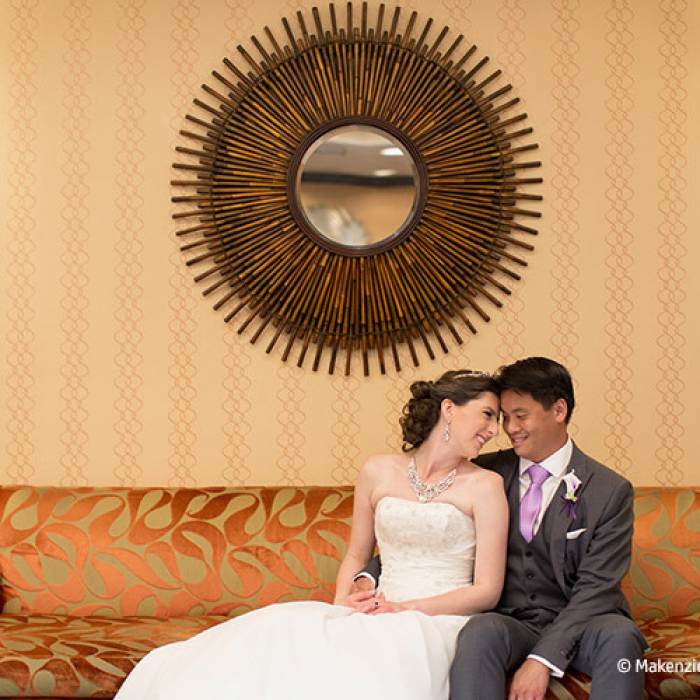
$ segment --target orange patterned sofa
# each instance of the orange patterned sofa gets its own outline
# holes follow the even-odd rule
[[[136,662],[151,648],[188,637],[231,616],[277,601],[300,599],[331,600],[335,575],[349,535],[352,499],[351,487],[162,489],[21,487],[0,487],[0,565],[3,597],[0,618],[0,697],[110,698]],[[700,660],[700,488],[639,488],[636,492],[635,560],[625,586],[635,614],[652,647],[650,661]],[[700,698],[700,674],[666,668],[647,674],[648,698]],[[549,698],[587,698],[588,678],[574,674],[550,685]]]

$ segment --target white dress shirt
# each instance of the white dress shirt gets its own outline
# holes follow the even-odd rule
[[[536,534],[547,510],[565,474],[571,459],[573,448],[572,440],[568,438],[566,443],[557,451],[538,464],[550,472],[550,476],[546,478],[542,485],[542,504],[534,526],[533,535]],[[530,476],[525,472],[535,462],[521,457],[519,461],[520,499],[521,501],[530,485]],[[546,659],[531,653],[528,658],[535,659],[549,668],[552,676],[559,678],[563,677],[564,672]]]

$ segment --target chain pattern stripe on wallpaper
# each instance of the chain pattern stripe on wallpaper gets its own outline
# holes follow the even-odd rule
[[[390,450],[394,452],[401,451],[402,440],[399,422],[403,408],[410,398],[410,386],[415,380],[432,379],[436,377],[426,376],[426,371],[420,372],[410,364],[406,364],[400,375],[395,375],[389,378],[389,384],[386,396],[387,404],[387,411],[385,419],[386,433],[385,443]],[[434,370],[432,374],[437,374]]]
[[[86,471],[88,464],[87,400],[89,395],[87,383],[89,372],[87,361],[88,350],[89,270],[88,243],[90,239],[89,226],[89,197],[90,193],[89,166],[91,111],[89,91],[91,76],[89,69],[93,57],[89,49],[92,13],[88,0],[71,0],[64,8],[63,22],[67,25],[63,34],[65,50],[63,61],[64,74],[62,169],[63,181],[61,192],[63,198],[61,236],[63,249],[60,257],[63,270],[60,281],[63,289],[61,301],[61,402],[60,416],[63,427],[61,438],[62,448],[59,458],[61,466],[60,483],[64,485],[87,485]]]
[[[522,49],[525,44],[526,36],[523,26],[526,20],[524,0],[503,0],[498,12],[501,29],[497,35],[500,43],[499,60],[508,78],[521,87],[525,88],[527,71],[523,70],[527,57]],[[498,355],[501,364],[508,364],[525,355],[525,349],[521,341],[526,329],[521,319],[525,314],[525,306],[522,298],[523,286],[527,281],[526,277],[514,291],[497,320],[497,326],[499,338]]]
[[[348,377],[334,374],[330,379],[332,392],[331,407],[335,418],[330,429],[334,439],[331,451],[335,464],[331,471],[331,475],[335,483],[341,485],[355,483],[362,460],[368,456],[360,453],[360,426],[358,420],[361,407],[358,398],[360,383],[357,377],[352,375]]]
[[[168,391],[169,405],[168,416],[170,424],[168,439],[170,448],[168,458],[171,474],[168,481],[169,485],[193,485],[197,483],[196,472],[197,460],[195,448],[197,441],[195,400],[197,393],[196,384],[197,366],[195,358],[197,347],[197,323],[194,313],[197,303],[182,265],[181,256],[174,245],[169,259],[171,271],[169,279],[170,295],[169,304],[170,316],[168,324],[169,336],[168,350],[170,357],[168,372],[171,384]],[[196,24],[200,14],[199,4],[190,0],[179,0],[172,6],[171,15],[172,28],[170,34],[172,49],[170,55],[171,71],[170,80],[172,92],[171,104],[172,116],[170,123],[174,134],[181,125],[181,115],[189,101],[189,86],[197,82],[200,76],[193,66],[197,63],[200,34]]]
[[[577,349],[580,344],[578,329],[580,318],[577,308],[580,300],[580,270],[577,263],[581,250],[578,242],[580,235],[579,215],[580,202],[577,196],[581,185],[578,173],[580,165],[580,134],[577,127],[580,117],[579,103],[581,98],[579,57],[580,47],[577,37],[581,28],[578,16],[580,5],[579,0],[552,0],[554,19],[551,27],[555,40],[552,46],[553,59],[551,71],[554,79],[552,92],[553,104],[552,120],[553,130],[551,137],[552,154],[551,161],[552,171],[551,184],[555,194],[551,204],[552,220],[550,228],[553,240],[551,248],[553,260],[551,274],[553,281],[551,297],[555,307],[551,317],[553,329],[550,339],[555,357],[575,373],[578,364]],[[573,420],[570,428],[576,428]]]
[[[441,4],[447,13],[450,19],[464,32],[470,34],[472,33],[472,19],[473,15],[472,0],[442,0]]]
[[[687,182],[685,178],[687,135],[687,109],[688,92],[686,86],[688,72],[683,62],[687,54],[686,38],[688,27],[686,19],[689,4],[684,0],[661,0],[661,42],[659,48],[661,61],[660,74],[662,86],[659,95],[659,145],[662,153],[658,161],[660,172],[658,185],[660,198],[658,207],[662,220],[658,230],[658,304],[657,365],[659,376],[656,386],[659,396],[656,412],[658,446],[654,453],[659,466],[655,474],[657,481],[664,485],[676,485],[682,482],[685,452],[681,443],[684,434],[683,417],[685,410],[683,401],[686,340],[684,333],[686,318],[682,308],[686,298],[684,287],[686,276],[683,260],[687,251],[685,243],[687,228],[685,221]]]
[[[634,59],[631,49],[634,36],[629,28],[633,25],[634,16],[630,0],[612,0],[606,12],[606,102],[607,117],[605,121],[606,139],[606,226],[605,240],[607,251],[605,262],[606,271],[605,288],[607,295],[605,303],[606,321],[605,325],[606,345],[605,388],[603,395],[606,405],[604,416],[605,427],[604,442],[607,452],[605,461],[622,474],[629,475],[632,462],[630,452],[633,442],[631,431],[632,415],[629,407],[633,398],[633,373],[631,365],[634,354],[631,314],[634,308],[632,292],[634,287],[632,272],[634,261],[632,253],[634,243],[633,226],[634,221],[632,180],[633,176],[632,159],[634,151],[632,140],[634,126],[631,117],[634,108],[632,71]]]
[[[205,295],[217,292],[216,310],[224,310],[227,322],[246,309],[240,331],[255,322],[254,343],[270,323],[277,329],[267,348],[268,353],[285,333],[284,362],[296,345],[298,366],[310,358],[316,370],[325,351],[330,374],[344,358],[344,372],[349,375],[353,350],[360,354],[364,373],[369,374],[369,355],[376,356],[382,374],[391,362],[400,370],[397,345],[407,344],[414,364],[418,364],[418,348],[434,358],[433,337],[445,353],[447,337],[460,344],[459,322],[475,333],[476,329],[466,313],[489,319],[479,299],[501,306],[498,295],[511,293],[502,280],[521,278],[511,267],[527,264],[505,248],[533,249],[521,236],[537,232],[513,219],[536,216],[540,213],[522,207],[519,200],[540,200],[538,195],[521,193],[518,187],[541,179],[522,177],[520,170],[539,167],[539,161],[521,162],[520,155],[537,148],[537,144],[513,145],[512,141],[532,132],[522,124],[528,115],[505,116],[519,99],[504,100],[512,86],[493,87],[501,72],[481,73],[488,59],[475,62],[473,47],[454,63],[461,35],[441,54],[447,29],[428,39],[432,19],[420,30],[413,12],[403,34],[398,33],[399,9],[389,19],[381,6],[375,22],[363,2],[359,19],[348,4],[345,26],[340,28],[333,3],[329,8],[332,31],[325,29],[318,11],[313,11],[314,32],[309,30],[301,12],[296,13],[301,35],[297,40],[287,20],[282,19],[290,45],[283,50],[267,27],[270,52],[253,36],[252,41],[261,57],[257,61],[241,46],[238,50],[252,71],[248,76],[225,58],[226,76],[215,72],[216,88],[204,87],[215,106],[194,100],[210,122],[189,114],[187,118],[197,131],[182,130],[187,146],[176,149],[200,162],[175,164],[195,179],[173,181],[176,186],[192,189],[172,201],[190,206],[175,216],[190,223],[180,231],[190,266],[200,266],[194,280],[206,283]],[[409,235],[370,255],[346,255],[303,233],[289,184],[309,139],[346,120],[383,125],[404,133],[429,181],[424,205]]]
[[[227,51],[232,54],[235,49],[236,43],[235,36],[247,36],[253,30],[254,24],[250,14],[250,10],[255,8],[257,3],[253,0],[225,0],[225,5],[227,12],[224,22],[228,36],[226,46]]]
[[[142,413],[143,403],[143,315],[142,300],[145,291],[142,285],[144,269],[142,264],[144,227],[143,215],[145,206],[143,165],[145,136],[144,127],[145,108],[143,104],[146,43],[144,37],[146,0],[120,0],[118,21],[116,29],[118,59],[116,81],[117,154],[114,175],[116,214],[115,274],[116,278],[114,323],[115,361],[116,369],[115,384],[116,396],[114,402],[116,443],[114,449],[117,459],[114,475],[120,485],[136,484],[142,473],[143,431]]]
[[[9,92],[10,107],[6,112],[9,150],[8,199],[6,224],[9,237],[5,255],[5,287],[9,305],[8,318],[6,371],[4,380],[7,412],[7,475],[13,482],[29,482],[36,470],[35,420],[36,401],[35,374],[36,368],[34,323],[36,318],[35,257],[37,252],[35,211],[37,206],[37,157],[34,149],[37,138],[37,120],[38,90],[36,82],[38,44],[36,38],[38,23],[36,15],[38,1],[13,0],[9,3],[10,53]]]
[[[224,416],[222,428],[224,435],[223,456],[225,466],[221,475],[224,482],[230,485],[240,485],[248,483],[252,476],[249,461],[253,451],[250,444],[251,425],[249,419],[252,408],[252,382],[250,378],[251,358],[248,344],[237,334],[233,333],[228,326],[224,326],[222,335],[224,350],[222,359],[224,376],[223,381],[224,395],[222,407]],[[226,47],[228,53],[232,53],[235,48],[235,35],[248,34],[254,27],[249,11],[254,3],[249,0],[226,0],[225,4],[227,12],[224,22],[229,37]]]
[[[250,442],[251,424],[249,420],[252,408],[252,382],[249,375],[251,364],[250,354],[245,342],[228,327],[224,326],[223,341],[224,345],[223,366],[223,387],[225,392],[222,406],[224,417],[222,428],[224,434],[223,455],[225,466],[221,475],[226,484],[234,486],[248,483],[252,475],[249,465],[249,459],[252,453]]]
[[[304,404],[306,397],[303,381],[303,373],[296,368],[280,365],[277,370],[276,374],[279,386],[276,394],[278,401],[276,420],[279,428],[276,439],[279,450],[276,464],[278,475],[276,483],[280,485],[305,485],[304,471],[307,463],[302,449],[305,443],[305,421]],[[272,423],[268,418],[268,428],[272,429]]]

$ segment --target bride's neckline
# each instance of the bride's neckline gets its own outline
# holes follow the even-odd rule
[[[446,501],[430,501],[425,503],[415,500],[389,495],[385,495],[379,498],[375,506],[375,512],[377,511],[381,503],[386,500],[389,499],[418,506],[422,509],[432,506],[448,506],[468,520],[473,522],[473,516],[467,514],[454,504]]]

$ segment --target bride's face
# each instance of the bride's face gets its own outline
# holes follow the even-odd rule
[[[452,404],[452,414],[450,424],[450,434],[455,442],[454,446],[460,451],[461,455],[469,459],[476,457],[487,442],[498,433],[499,399],[495,394],[487,392],[461,406]]]

